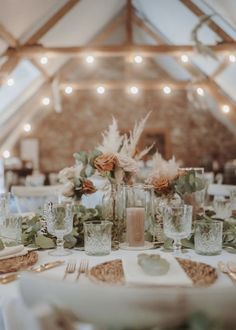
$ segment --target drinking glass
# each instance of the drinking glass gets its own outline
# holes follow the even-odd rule
[[[232,215],[235,216],[236,216],[236,189],[234,189],[230,191],[230,197],[231,207]]]
[[[85,253],[89,255],[92,255],[101,256],[110,254],[111,250],[111,234],[112,222],[104,220],[100,221],[90,221],[84,222],[84,241]]]
[[[223,222],[218,220],[214,220],[208,221],[200,220],[202,221],[197,221],[195,225],[195,232],[194,239],[195,249],[196,253],[203,255],[217,255],[221,253],[222,249],[222,239],[223,233],[222,235],[223,227]]]
[[[57,241],[56,242],[57,246],[56,250],[51,251],[50,250],[49,255],[58,256],[65,256],[70,254],[73,253],[69,250],[64,249],[64,236],[72,232],[73,228],[73,206],[70,204],[55,204],[49,203],[48,207],[47,218],[47,229],[49,233],[56,236],[57,237]]]
[[[232,209],[231,202],[230,200],[219,198],[215,198],[213,204],[214,210],[216,214],[215,217],[222,219],[226,219],[230,217],[232,213]]]
[[[174,239],[173,248],[174,249],[174,253],[179,253],[181,250],[181,239],[186,238],[191,234],[192,224],[192,209],[193,209],[191,205],[181,205],[183,206],[174,207],[168,206],[164,209],[163,214],[163,218],[164,232],[167,237]]]
[[[0,225],[1,225],[8,214],[9,212],[10,195],[9,193],[1,193],[0,196]]]
[[[3,242],[6,246],[9,245],[16,245],[21,243],[21,232],[22,232],[21,228],[22,218],[20,215],[16,214],[8,214],[3,220],[0,226],[0,237]]]

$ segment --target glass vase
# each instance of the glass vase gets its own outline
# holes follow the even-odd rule
[[[111,221],[113,225],[112,228],[112,239],[113,247],[118,247],[119,243],[124,242],[125,240],[125,207],[124,209],[125,203],[125,188],[123,184],[109,184],[106,188],[103,198],[102,205],[102,215],[104,219]]]

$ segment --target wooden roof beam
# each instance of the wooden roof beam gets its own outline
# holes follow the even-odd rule
[[[209,19],[209,20],[207,23],[211,30],[214,31],[217,35],[221,37],[224,42],[226,42],[230,43],[236,41],[228,34],[216,23],[211,19]],[[197,16],[200,17],[206,15],[206,13],[202,11],[199,7],[190,0],[180,0],[180,2],[184,4],[189,10]]]
[[[127,13],[126,14],[126,44],[129,45],[133,44],[133,38],[132,21],[132,10],[133,12],[132,4],[132,0],[127,0],[126,9]]]
[[[171,45],[167,44],[153,45],[142,45],[106,45],[90,47],[85,46],[65,47],[45,47],[41,45],[24,45],[17,48],[9,48],[6,53],[7,56],[31,57],[43,55],[52,56],[64,55],[71,56],[80,56],[86,54],[88,52],[98,56],[123,56],[132,53],[139,53],[148,56],[154,56],[158,54],[166,54],[174,56],[184,54],[192,54],[196,52],[194,45]],[[232,43],[228,44],[224,44],[210,45],[209,48],[216,53],[223,54],[236,53],[236,43]]]
[[[19,44],[19,43],[13,35],[1,24],[0,25],[0,38],[2,38],[9,46],[13,47],[17,47]]]

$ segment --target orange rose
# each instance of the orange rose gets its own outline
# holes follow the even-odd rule
[[[110,153],[109,153],[98,156],[94,161],[94,167],[100,172],[107,171],[111,171],[114,169],[117,162],[117,159],[115,155]]]
[[[85,194],[91,194],[97,191],[96,190],[96,189],[92,181],[91,181],[87,179],[85,179],[82,183],[82,189],[81,189],[84,195]]]
[[[160,178],[156,179],[154,178],[151,183],[153,186],[156,192],[161,193],[168,193],[170,191],[171,187],[169,180],[166,178]]]

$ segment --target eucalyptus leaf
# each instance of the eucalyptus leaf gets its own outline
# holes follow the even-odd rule
[[[0,251],[4,249],[5,247],[1,239],[0,240]]]
[[[35,240],[35,244],[41,248],[43,249],[47,249],[54,248],[55,246],[55,244],[52,238],[47,237],[43,235],[39,235],[37,236],[36,236]]]
[[[70,248],[68,249],[75,247],[77,242],[76,238],[71,234],[64,236],[64,247],[66,248]]]

